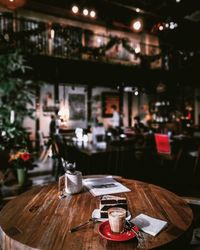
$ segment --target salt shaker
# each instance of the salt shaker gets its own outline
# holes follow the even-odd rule
[[[82,189],[82,173],[80,171],[76,171],[76,164],[74,163],[66,163],[65,170],[66,168],[65,179],[65,192],[69,194],[74,194],[79,193]]]

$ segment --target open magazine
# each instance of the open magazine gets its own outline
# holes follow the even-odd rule
[[[112,176],[106,176],[108,177],[98,178],[88,178],[83,180],[83,184],[90,192],[93,196],[98,196],[110,194],[125,192],[127,192],[132,191],[126,187],[119,182],[112,178]]]

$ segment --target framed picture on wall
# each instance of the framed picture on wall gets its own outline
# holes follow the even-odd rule
[[[55,93],[54,86],[52,85],[44,85],[41,89],[41,101],[43,113],[44,116],[48,116],[52,114],[55,114],[58,110],[58,104],[56,104],[55,99]]]
[[[69,119],[72,120],[85,120],[86,118],[86,107],[85,103],[86,101],[85,94],[72,94],[70,93],[68,97],[69,99],[69,108],[70,106]]]
[[[119,94],[117,93],[107,92],[103,92],[102,95],[102,116],[106,118],[107,117],[112,117],[112,105],[116,105],[118,113],[119,111]]]

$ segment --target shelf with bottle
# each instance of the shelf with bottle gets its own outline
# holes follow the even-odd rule
[[[150,106],[150,111],[152,115],[152,122],[155,123],[167,123],[171,121],[170,112],[171,114],[171,102],[168,100],[157,100],[153,102],[152,102]]]

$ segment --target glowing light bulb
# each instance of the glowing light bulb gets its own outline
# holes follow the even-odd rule
[[[136,31],[140,31],[142,28],[142,22],[139,20],[138,20],[134,22],[132,27],[134,27],[132,28]]]
[[[140,53],[140,47],[136,47],[135,50],[136,55],[138,53]]]
[[[88,9],[84,9],[83,11],[83,15],[86,16],[87,16],[89,12]]]
[[[55,33],[54,29],[51,29],[50,35],[51,39],[54,39]]]
[[[75,14],[77,14],[79,10],[79,8],[78,7],[74,5],[72,8],[72,12]]]
[[[96,13],[93,9],[90,13],[90,17],[93,18],[97,17],[96,16]]]

